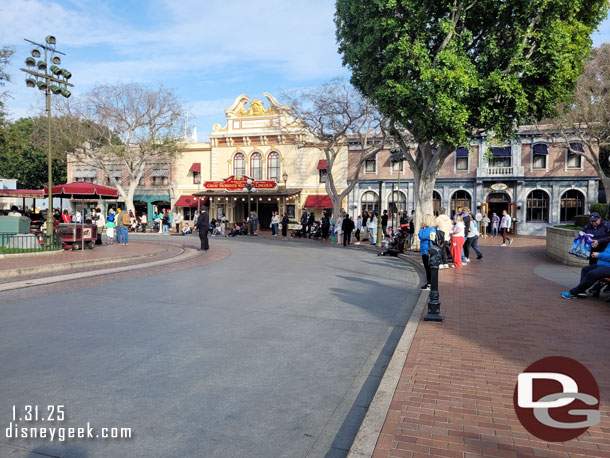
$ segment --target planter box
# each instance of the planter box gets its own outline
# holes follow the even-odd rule
[[[579,231],[548,226],[546,236],[546,255],[556,261],[566,265],[582,267],[588,265],[588,260],[575,257],[569,254],[569,251],[575,238]]]

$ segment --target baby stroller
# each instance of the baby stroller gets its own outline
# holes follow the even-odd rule
[[[291,237],[300,238],[306,237],[306,226],[302,226],[301,224],[300,228],[291,232]]]
[[[310,238],[316,239],[320,239],[322,236],[322,231],[321,224],[318,222],[314,222],[314,224],[311,231]]]
[[[384,248],[382,252],[378,253],[378,256],[390,256],[397,257],[399,253],[404,253],[404,243],[405,239],[401,231],[395,233],[391,241],[387,241],[387,240],[383,242]]]

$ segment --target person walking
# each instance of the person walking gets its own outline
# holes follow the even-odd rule
[[[362,214],[362,241],[367,241],[369,236],[368,231],[368,224],[370,217],[369,212],[365,210],[364,210]]]
[[[251,217],[251,233],[256,236],[258,235],[257,232],[259,223],[259,219],[257,214],[256,212],[252,212]]]
[[[435,241],[436,237],[436,233],[435,220],[433,215],[424,215],[418,234],[420,242],[420,252],[422,257],[422,261],[426,272],[426,283],[420,287],[421,290],[430,290],[431,284],[431,270],[429,262],[429,247],[430,243]]]
[[[498,215],[494,212],[493,214],[492,212],[491,223],[491,237],[494,238],[498,236],[498,230],[500,222],[500,219]]]
[[[347,246],[351,244],[351,234],[354,228],[354,223],[351,219],[349,215],[346,215],[342,223],[343,239],[343,246]]]
[[[330,223],[330,219],[328,215],[328,212],[324,211],[321,223],[322,238],[327,241],[329,236]]]
[[[209,216],[206,210],[202,209],[199,215],[195,225],[199,232],[199,236],[201,245],[199,251],[208,251],[209,247],[208,237],[209,225]]]
[[[441,251],[442,263],[439,267],[440,269],[444,269],[449,267],[448,262],[448,258],[450,255],[451,238],[450,236],[452,229],[453,225],[451,220],[447,214],[446,216],[446,209],[442,206],[439,210],[439,216],[435,220],[435,224],[437,228],[437,232],[442,231],[444,235],[444,239],[441,241]]]
[[[312,211],[311,211],[307,220],[307,230],[308,238],[311,239],[312,235],[312,230],[315,220],[315,213]]]
[[[287,214],[284,214],[282,218],[281,225],[282,223],[282,235],[283,237],[287,237],[287,233],[289,221]]]
[[[162,232],[165,234],[169,234],[170,221],[170,217],[169,213],[167,209],[163,209],[162,223],[162,227],[163,225]]]
[[[106,225],[106,220],[104,215],[100,208],[97,206],[91,216],[93,221],[97,228],[97,234],[96,245],[102,245],[102,234],[103,230]]]
[[[469,250],[470,249],[474,250],[477,255],[477,259],[479,260],[483,258],[483,255],[478,247],[478,240],[480,233],[477,226],[477,222],[474,218],[470,218],[470,229],[467,234]],[[467,262],[470,262],[469,256],[466,255]]]
[[[452,230],[451,235],[451,254],[453,261],[453,266],[457,268],[462,268],[462,252],[464,241],[464,233],[465,235],[463,217],[458,213],[455,217],[455,224]]]
[[[175,226],[175,229],[176,233],[180,233],[180,226],[183,220],[182,215],[180,212],[175,209],[174,217],[173,218],[173,222]]]
[[[360,242],[360,233],[362,229],[362,217],[363,216],[359,215],[356,222],[355,226],[356,230],[355,233],[355,237],[357,241],[356,244],[359,244]]]
[[[506,246],[506,241],[508,240],[509,245],[512,245],[514,239],[508,236],[509,235],[512,221],[506,210],[503,210],[503,215],[500,224],[500,230],[502,231],[503,243],[499,246]]]
[[[377,225],[378,223],[377,212],[372,212],[372,213],[369,220],[368,219],[369,238],[370,242],[372,245],[376,244],[377,236]]]
[[[470,236],[471,224],[474,219],[471,214],[469,208],[464,207],[461,214],[463,219],[465,235],[463,250],[464,255],[462,261],[468,263],[466,262],[470,262],[470,243],[472,240]]]

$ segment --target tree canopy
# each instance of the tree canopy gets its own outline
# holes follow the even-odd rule
[[[383,114],[394,119],[411,134],[417,143],[425,142],[457,146],[470,140],[474,132],[484,129],[506,138],[520,123],[552,116],[558,102],[567,100],[573,91],[591,46],[590,34],[606,16],[608,5],[606,0],[338,0],[336,15],[337,37],[344,64],[353,71],[351,82],[366,96],[375,102]]]
[[[11,57],[14,52],[14,49],[7,47],[0,47],[0,87],[4,86],[7,81],[10,81],[10,76],[5,69],[9,62]],[[5,114],[4,105],[4,100],[7,95],[5,92],[0,92],[0,122],[2,122],[4,118]]]

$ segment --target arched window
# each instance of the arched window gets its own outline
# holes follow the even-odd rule
[[[245,176],[245,159],[243,154],[242,153],[238,153],[234,155],[233,166],[233,175],[236,177],[240,177]]]
[[[569,222],[574,221],[575,215],[584,215],[584,195],[580,191],[572,189],[565,192],[561,198],[560,217],[560,222]]]
[[[441,203],[441,196],[437,191],[433,191],[433,211],[436,216],[437,213],[442,206]]]
[[[263,176],[262,167],[262,157],[260,153],[253,153],[250,158],[250,165],[251,169],[250,174],[251,178],[255,180],[262,180]]]
[[[471,203],[471,199],[470,195],[467,191],[463,190],[459,190],[454,192],[451,198],[451,216],[458,210],[456,209],[466,207],[472,210]]]
[[[389,204],[390,213],[394,214],[400,212],[406,211],[406,195],[401,191],[394,191],[393,196],[391,193],[388,200]]]
[[[526,222],[549,222],[549,196],[544,190],[534,190],[528,194],[526,206]]]
[[[370,212],[379,210],[378,203],[378,197],[376,193],[372,191],[367,191],[362,195],[361,202],[361,212],[367,211]]]
[[[278,152],[271,152],[268,157],[267,166],[267,179],[279,182],[280,178],[280,160]]]

